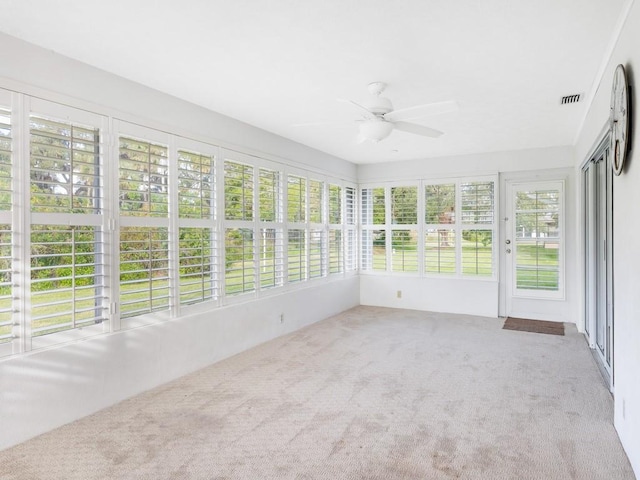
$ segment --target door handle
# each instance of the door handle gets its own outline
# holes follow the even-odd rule
[[[512,240],[508,239],[504,242],[508,245],[512,242],[510,241]]]

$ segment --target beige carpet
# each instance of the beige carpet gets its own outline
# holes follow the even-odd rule
[[[612,402],[583,338],[570,324],[564,337],[502,330],[502,320],[368,307],[360,307],[263,345],[8,450],[0,453],[0,479],[525,479],[634,479],[633,473],[612,425]]]

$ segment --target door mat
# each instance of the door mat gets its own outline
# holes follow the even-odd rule
[[[560,322],[556,322],[535,320],[507,317],[503,327],[503,329],[529,332],[564,336],[564,323]]]

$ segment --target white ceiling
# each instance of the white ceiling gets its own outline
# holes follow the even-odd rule
[[[353,162],[366,163],[573,144],[624,8],[631,0],[181,0],[0,0],[0,30],[6,33]],[[356,144],[357,123],[343,127],[292,127],[295,123],[328,121],[347,122],[360,118],[359,111],[338,97],[363,102],[368,98],[367,83],[384,80],[389,86],[385,93],[398,109],[414,105],[454,99],[459,102],[459,111],[414,121],[446,132],[435,140],[396,131],[379,144]],[[575,105],[560,106],[561,96],[576,93],[586,94],[586,99]]]

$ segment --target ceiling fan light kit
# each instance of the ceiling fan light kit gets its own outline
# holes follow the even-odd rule
[[[376,117],[368,120],[364,120],[360,123],[359,132],[362,137],[375,143],[388,137],[394,129],[394,124],[392,123]]]

